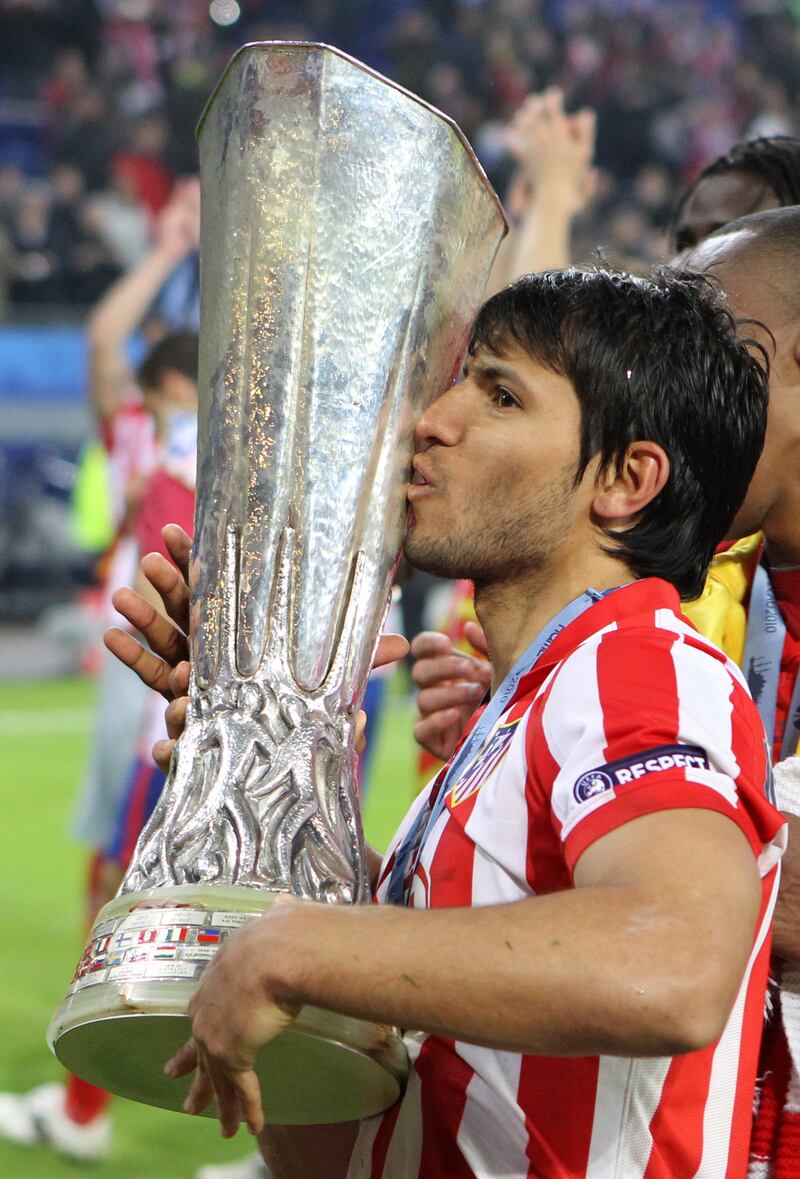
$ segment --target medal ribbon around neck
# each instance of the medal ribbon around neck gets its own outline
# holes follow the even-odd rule
[[[458,751],[440,773],[431,789],[428,805],[423,807],[396,851],[387,892],[387,903],[408,904],[411,886],[425,842],[445,809],[448,790],[480,755],[498,722],[509,705],[523,677],[527,675],[563,629],[613,590],[602,592],[588,587],[585,592],[568,603],[536,636],[500,684],[477,722]]]

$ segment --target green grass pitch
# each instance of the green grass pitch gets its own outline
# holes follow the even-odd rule
[[[69,837],[70,819],[90,737],[95,684],[87,679],[0,685],[0,814],[2,818],[2,854],[0,858],[0,896],[5,897],[6,929],[0,974],[0,1010],[2,1014],[2,1047],[0,1051],[0,1089],[20,1092],[63,1075],[45,1044],[45,1033],[51,1014],[62,998],[83,945],[83,880],[87,853]],[[252,1141],[242,1129],[232,1142],[222,1141],[215,1122],[150,1108],[120,1099],[113,1103],[115,1145],[109,1161],[82,1168],[104,1179],[190,1179],[200,1164],[233,1161],[253,1149]],[[365,809],[366,836],[378,847],[384,847],[414,794],[414,747],[410,736],[412,710],[401,674],[390,685],[389,699],[376,740],[376,759]],[[0,1175],[7,1179],[74,1179],[81,1169],[43,1147],[23,1148],[0,1141]]]

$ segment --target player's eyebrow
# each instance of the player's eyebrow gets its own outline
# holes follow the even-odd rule
[[[479,362],[477,366],[479,375],[488,379],[513,379],[518,376],[514,369],[501,363],[496,363],[488,364]]]
[[[483,361],[470,358],[464,365],[463,372],[465,376],[469,375],[474,381],[487,383],[498,380],[511,381],[515,386],[527,391],[532,392],[528,384],[517,368],[494,359],[490,362]]]

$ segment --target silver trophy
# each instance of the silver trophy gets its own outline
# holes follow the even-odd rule
[[[203,968],[228,936],[286,892],[318,902],[361,903],[370,898],[357,798],[353,733],[404,532],[413,429],[421,412],[455,377],[504,223],[501,208],[466,141],[452,121],[357,62],[324,45],[278,42],[246,46],[234,57],[210,102],[199,128],[202,190],[200,409],[196,526],[192,565],[192,671],[188,717],[161,800],[142,834],[118,896],[100,912],[69,990],[49,1029],[50,1045],[67,1068],[111,1091],[154,1105],[180,1109],[190,1083],[167,1080],[162,1065],[189,1034],[186,1008]],[[290,1124],[349,1120],[379,1112],[399,1097],[408,1063],[396,1031],[306,1006],[293,1026],[264,1051],[259,1061],[267,1121]]]

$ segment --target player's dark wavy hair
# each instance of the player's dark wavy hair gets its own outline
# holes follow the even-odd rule
[[[663,269],[644,279],[605,269],[587,270],[571,269],[524,276],[486,302],[478,315],[468,348],[471,355],[481,348],[497,354],[512,342],[538,362],[571,382],[581,405],[581,444],[576,483],[594,457],[599,455],[601,472],[619,467],[630,444],[638,439],[659,442],[670,459],[667,485],[627,529],[606,528],[610,553],[626,561],[638,577],[658,576],[674,584],[684,600],[699,595],[714,551],[727,532],[742,501],[762,449],[766,425],[768,356],[761,345],[742,337],[722,295],[706,276],[687,272],[677,275]]]
[[[187,330],[167,334],[150,349],[136,371],[137,382],[143,389],[158,389],[165,372],[169,370],[175,370],[196,383],[198,379],[199,347],[199,338],[197,333]]]
[[[733,171],[742,172],[761,180],[764,186],[774,192],[780,206],[785,207],[800,204],[800,139],[789,136],[771,136],[757,138],[736,143],[730,150],[713,161],[703,170],[689,188],[682,194],[670,224],[670,239],[677,250],[693,245],[693,241],[682,240],[680,229],[685,208],[698,187],[706,179]]]

